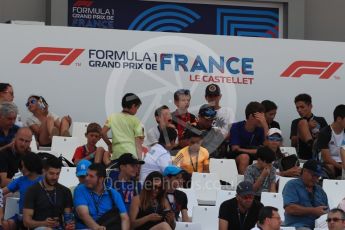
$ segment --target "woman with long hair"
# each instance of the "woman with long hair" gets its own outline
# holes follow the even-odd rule
[[[25,125],[31,129],[40,145],[41,146],[50,146],[52,141],[52,136],[70,136],[69,131],[68,131],[72,121],[70,116],[65,116],[61,118],[56,115],[48,110],[49,106],[45,99],[42,96],[32,95],[28,98],[26,105],[28,109],[32,114],[32,116],[28,118]]]
[[[133,229],[142,230],[169,230],[174,229],[175,225],[174,213],[171,209],[166,197],[165,189],[163,187],[163,177],[160,172],[154,171],[149,174],[145,179],[141,193],[133,198],[130,208],[130,215],[131,225]]]

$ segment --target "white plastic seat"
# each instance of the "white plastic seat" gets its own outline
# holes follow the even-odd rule
[[[176,225],[175,230],[202,230],[201,224],[199,223],[182,222],[176,222]]]
[[[203,230],[219,229],[218,228],[218,214],[219,210],[218,207],[214,206],[196,206],[193,208],[193,212],[192,223],[197,223],[201,224]]]
[[[216,207],[218,207],[219,208],[224,201],[234,198],[236,195],[236,191],[220,190],[219,190],[217,194]]]
[[[335,208],[336,208],[341,201],[345,198],[345,180],[334,180],[324,179],[323,182],[323,186],[322,186],[327,195],[330,209]]]
[[[38,148],[36,140],[34,134],[32,137],[32,142],[31,140],[30,146],[31,152],[37,153],[38,152]]]
[[[218,189],[219,191],[221,187],[218,175],[214,173],[199,173],[193,172],[192,177],[191,188],[195,191],[199,206],[200,205],[215,205],[216,203],[217,195]]]
[[[61,170],[59,178],[59,183],[67,187],[68,188],[75,186],[79,184],[79,181],[76,175],[76,168],[74,167],[62,167]]]
[[[261,195],[261,203],[265,206],[271,206],[277,208],[282,221],[285,219],[284,214],[285,211],[283,205],[283,198],[281,193],[274,193],[266,192],[262,192]]]
[[[281,193],[282,193],[286,183],[291,180],[293,179],[297,179],[296,178],[290,177],[279,177],[278,192]]]
[[[72,137],[77,137],[84,141],[86,144],[85,132],[86,134],[87,126],[90,124],[86,122],[73,122],[72,127]]]
[[[281,153],[285,155],[286,156],[293,155],[297,155],[297,152],[295,147],[280,147],[280,149]]]
[[[67,160],[72,161],[73,156],[76,148],[81,145],[80,140],[78,137],[67,137],[53,136],[52,143],[51,152],[55,155],[59,156],[60,155],[64,156]]]
[[[238,177],[237,176],[238,174],[236,162],[234,159],[216,159],[212,158],[211,157],[209,166],[210,170],[210,173],[216,173],[218,176],[220,180],[230,183],[233,190],[235,189],[238,183],[237,181]]]
[[[188,209],[188,216],[191,217],[192,217],[193,212],[193,208],[194,206],[198,206],[198,203],[196,195],[194,190],[193,189],[189,189],[179,188],[177,189],[185,193],[187,197],[188,201],[187,207]]]
[[[5,210],[4,215],[4,219],[6,220],[12,217],[16,214],[19,214],[19,198],[13,197],[7,197],[6,200]]]

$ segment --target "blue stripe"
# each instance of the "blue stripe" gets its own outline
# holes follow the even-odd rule
[[[146,28],[145,27],[145,31],[152,31],[154,27],[160,26],[166,24],[175,24],[180,26],[181,27],[185,28],[189,25],[188,24],[180,20],[174,19],[162,19],[164,20],[160,20],[153,23]]]
[[[150,16],[140,23],[135,30],[144,30],[145,26],[148,24],[152,23],[155,19],[163,17],[175,17],[186,20],[187,21],[190,23],[192,23],[194,22],[193,18],[187,16],[181,13],[177,12],[161,12]]]
[[[238,31],[237,36],[242,36],[257,37],[261,37],[272,38],[272,35],[270,34],[260,32],[244,31]]]
[[[271,11],[263,10],[250,10],[234,9],[230,9],[218,8],[217,11],[219,11],[220,14],[225,13],[234,13],[238,14],[259,15],[272,16],[278,19],[279,17],[279,15],[278,14]]]
[[[260,22],[269,23],[275,26],[279,25],[278,24],[278,21],[273,20],[268,18],[264,18],[250,17],[244,17],[228,16],[224,16],[223,19],[224,22],[227,22],[231,20],[236,21],[253,22]]]
[[[244,24],[231,24],[231,28],[230,26],[231,31],[230,34],[233,35],[235,34],[235,30],[236,28],[245,29],[254,29],[267,30],[272,31],[277,37],[278,33],[274,28],[273,28],[269,26],[263,25]]]
[[[140,21],[148,15],[155,11],[158,11],[166,9],[170,9],[179,10],[191,15],[193,17],[196,19],[200,19],[201,17],[200,15],[189,9],[181,6],[170,4],[167,4],[163,5],[159,5],[151,8],[141,13],[130,25],[128,29],[131,30],[133,30]]]
[[[183,29],[175,26],[163,26],[165,27],[161,27],[154,31],[166,32],[171,31],[175,32],[179,32]]]

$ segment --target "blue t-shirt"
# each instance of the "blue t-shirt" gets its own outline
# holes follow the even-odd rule
[[[253,132],[249,132],[245,129],[245,125],[246,121],[240,121],[242,122],[237,122],[233,124],[230,130],[230,145],[238,145],[242,148],[259,147],[257,146],[263,145],[263,144],[265,137],[264,133],[264,129],[260,127],[256,127],[254,131]]]
[[[129,182],[123,182],[118,180],[119,172],[120,171],[112,171],[109,175],[110,178],[112,179],[113,185],[112,187],[121,194],[123,200],[128,213],[129,213],[130,209],[130,205],[133,197],[140,194],[141,190],[141,183],[133,180]]]
[[[285,207],[291,204],[295,204],[300,205],[305,207],[309,207],[328,206],[328,201],[327,196],[323,189],[318,185],[314,185],[314,193],[309,193],[306,188],[301,178],[297,178],[299,179],[294,179],[287,182],[284,188],[283,193],[284,207]],[[291,227],[305,227],[314,228],[315,221],[318,217],[311,215],[305,215],[301,216],[289,215],[285,211],[285,225]]]
[[[26,176],[22,176],[10,182],[7,186],[10,192],[14,192],[19,191],[20,195],[19,203],[19,207],[20,213],[22,213],[24,202],[25,194],[28,188],[37,183],[38,182],[42,181],[43,177],[42,176],[38,176],[35,180],[31,180]]]
[[[90,216],[96,221],[100,218],[103,214],[112,209],[112,201],[109,192],[111,193],[116,204],[120,214],[128,213],[127,212],[121,196],[116,190],[110,188],[101,195],[98,195],[87,188],[84,184],[80,184],[75,188],[74,193],[74,207],[76,208],[79,206],[88,206]],[[87,229],[87,226],[82,223],[77,218],[76,229]],[[98,214],[96,206],[98,203]]]

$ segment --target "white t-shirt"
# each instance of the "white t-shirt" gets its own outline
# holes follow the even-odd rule
[[[29,127],[33,125],[35,125],[35,124],[40,126],[41,125],[41,121],[33,115],[32,115],[28,118],[27,118],[26,122],[26,126]],[[49,111],[48,116],[50,116],[54,118],[54,122],[55,121],[60,119],[59,116],[58,116],[55,114],[51,112],[50,113]]]
[[[155,144],[158,143],[159,137],[160,137],[160,133],[158,127],[158,126],[151,128],[147,133],[145,141],[146,145],[150,147]]]
[[[159,144],[155,144],[145,156],[144,160],[145,162],[146,163],[142,165],[140,172],[140,182],[143,183],[147,176],[149,174],[154,171],[157,171],[163,173],[165,168],[169,165],[173,164],[172,163],[170,152],[163,147],[163,146]]]
[[[227,107],[221,107],[221,108],[217,110],[217,113],[216,118],[213,124],[214,127],[218,127],[222,133],[224,137],[228,137],[227,136],[229,133],[231,126],[231,125],[234,121],[235,115],[234,117],[234,113],[232,109]]]

